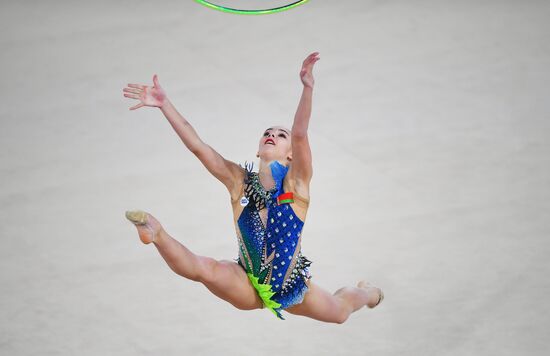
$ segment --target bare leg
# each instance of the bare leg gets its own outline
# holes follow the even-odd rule
[[[301,304],[295,305],[285,310],[290,313],[309,317],[317,320],[341,324],[347,320],[350,314],[366,305],[370,308],[374,307],[378,304],[382,297],[382,291],[379,289],[363,281],[359,282],[357,287],[346,287],[338,289],[333,295],[311,282],[308,283],[309,289],[304,298]]]
[[[134,223],[138,231],[141,241],[147,244],[153,242],[155,246],[170,268],[176,273],[188,279],[202,283],[214,294],[240,309],[247,310],[262,308],[263,306],[260,298],[250,282],[244,270],[235,262],[226,260],[218,261],[212,258],[196,255],[168,234],[154,217],[146,212],[127,212],[126,217]]]

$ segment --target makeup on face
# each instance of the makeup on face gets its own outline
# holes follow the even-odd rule
[[[280,132],[278,136],[286,139],[290,134],[289,134],[287,130],[283,129],[276,129]],[[264,133],[263,137],[269,136],[269,135],[273,129],[274,128],[268,128]],[[270,139],[266,139],[264,142],[265,145],[268,141],[268,140],[272,140],[273,142],[273,144],[275,144],[274,140]]]

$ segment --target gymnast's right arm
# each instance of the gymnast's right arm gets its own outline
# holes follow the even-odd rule
[[[137,84],[128,84],[128,88],[124,88],[124,96],[140,100],[140,103],[130,108],[130,110],[134,110],[143,106],[159,107],[187,148],[201,161],[208,171],[226,186],[232,197],[237,194],[244,175],[244,170],[235,163],[225,159],[209,145],[202,141],[192,126],[176,109],[168,99],[158,80],[156,74],[153,78],[154,85],[153,87]]]

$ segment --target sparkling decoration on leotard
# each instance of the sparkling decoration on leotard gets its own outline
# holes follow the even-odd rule
[[[248,179],[247,185],[245,187],[245,196],[248,200],[253,202],[257,210],[261,210],[265,208],[267,202],[271,201],[273,195],[277,190],[276,186],[270,190],[266,191],[261,184],[257,173],[249,174]]]
[[[283,309],[301,302],[308,288],[306,282],[311,276],[308,268],[312,263],[301,253],[300,238],[304,223],[294,212],[290,203],[277,202],[277,197],[284,194],[282,184],[288,168],[275,160],[270,166],[275,183],[275,187],[267,192],[259,182],[258,173],[252,172],[253,164],[249,165],[245,163],[246,173],[244,193],[250,203],[245,206],[237,222],[243,239],[239,243],[239,255],[243,257],[236,259],[249,275],[252,283],[258,291],[266,307],[276,314],[280,319],[284,319],[280,313]],[[259,213],[267,208],[266,226],[264,226]],[[277,307],[271,301],[277,302],[281,306]],[[264,299],[270,294],[269,300]]]

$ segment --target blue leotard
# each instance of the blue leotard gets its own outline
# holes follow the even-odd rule
[[[239,256],[236,260],[246,272],[251,282],[261,298],[265,306],[282,319],[281,311],[293,305],[301,303],[308,288],[306,282],[311,276],[307,267],[312,263],[301,253],[301,235],[304,223],[295,213],[290,202],[278,202],[277,198],[284,193],[282,184],[289,168],[274,160],[270,167],[276,186],[267,192],[260,183],[258,173],[252,171],[252,166],[245,163],[246,173],[240,200],[234,202],[234,212],[237,205],[244,206],[239,216],[235,216],[237,232],[239,243]],[[265,214],[267,208],[267,219],[265,227],[259,213]],[[302,203],[310,203],[295,193],[293,198],[302,200]]]

